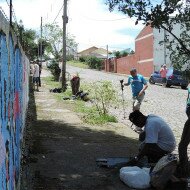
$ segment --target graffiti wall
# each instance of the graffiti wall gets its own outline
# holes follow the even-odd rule
[[[14,33],[10,30],[8,21],[6,20],[1,11],[0,12],[0,190],[13,190],[18,188],[19,182],[20,171],[21,149],[21,144],[23,136],[23,131],[25,122],[25,118],[28,101],[28,96],[29,88],[28,90],[29,78],[29,61],[22,50]]]

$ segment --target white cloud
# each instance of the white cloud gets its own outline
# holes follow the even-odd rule
[[[131,31],[135,30],[140,31],[143,26],[139,25],[135,26],[134,21],[124,15],[117,13],[109,12],[108,7],[99,0],[68,0],[68,13],[69,21],[67,25],[67,32],[74,35],[77,43],[79,43],[79,51],[89,47],[94,46],[106,48],[106,45],[112,49],[118,50],[122,48],[134,47],[134,39],[136,36]],[[62,6],[63,1],[57,0],[14,0],[13,5],[18,21],[22,19],[25,27],[32,28],[40,30],[40,21],[41,15],[43,18],[43,23],[48,22],[53,22]],[[62,9],[59,15],[56,20],[62,28],[62,16],[63,12]],[[9,14],[7,5],[5,1],[4,2],[0,2],[0,6],[2,6],[8,16]]]
[[[72,33],[76,36],[76,39],[79,43],[79,49],[87,48],[93,45],[106,47],[106,45],[114,48],[110,49],[119,49],[119,47],[123,47],[127,48],[134,45],[134,40],[135,36],[131,35],[124,35],[124,33],[119,33],[119,30],[125,29],[130,31],[130,30],[135,28],[140,30],[143,26],[135,26],[134,21],[124,15],[109,12],[108,7],[96,0],[79,0],[81,1],[73,0],[69,0],[69,6],[68,14],[69,16],[68,31]]]

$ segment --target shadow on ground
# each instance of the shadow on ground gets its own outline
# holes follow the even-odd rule
[[[136,141],[113,133],[112,131],[96,131],[85,128],[80,128],[62,123],[50,121],[35,121],[32,131],[33,141],[30,151],[30,157],[36,162],[31,164],[32,167],[29,167],[33,176],[33,189],[85,189],[121,189],[126,189],[126,186],[122,184],[119,178],[119,173],[118,169],[109,169],[97,167],[95,160],[100,157],[120,157],[128,156],[134,153],[134,147],[137,143]]]

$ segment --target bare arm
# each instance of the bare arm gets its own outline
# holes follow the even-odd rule
[[[145,91],[148,87],[148,84],[145,84],[142,90],[140,91],[138,96],[141,96]]]

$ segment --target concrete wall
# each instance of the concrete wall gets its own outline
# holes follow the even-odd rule
[[[154,38],[154,43],[153,41],[154,49],[153,54],[154,60],[154,64],[155,70],[159,70],[161,66],[161,65],[166,64],[168,68],[169,67],[172,65],[171,58],[170,60],[171,51],[167,48],[167,44],[164,43],[160,44],[161,41],[164,41],[164,36],[167,36],[170,42],[171,41],[174,39],[173,36],[163,29],[157,30],[159,29],[155,29],[153,30]],[[177,24],[173,26],[173,33],[178,37],[179,37],[183,29],[181,28],[180,24]],[[175,49],[175,44],[173,44],[172,47],[172,49]]]
[[[23,136],[23,132],[25,124],[26,111],[28,103],[29,65],[29,61],[22,50],[21,46],[18,43],[16,38],[13,33],[9,28],[9,24],[0,10],[0,188],[1,190],[10,189],[10,190],[19,189],[20,170],[21,150],[21,145]]]
[[[153,70],[153,61],[149,61],[141,63],[137,62],[139,61],[137,56],[136,55],[132,55],[130,56],[129,56],[117,59],[117,73],[120,73],[129,75],[130,73],[131,68],[134,67],[137,69],[138,73],[139,73],[145,76],[145,77],[149,77]]]

